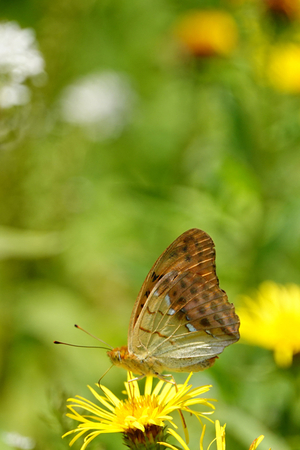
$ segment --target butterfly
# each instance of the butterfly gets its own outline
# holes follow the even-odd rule
[[[119,347],[107,352],[112,363],[141,376],[152,375],[160,377],[163,371],[178,372],[200,371],[212,366],[219,354],[229,345],[239,340],[239,319],[235,312],[233,304],[229,303],[225,291],[220,288],[215,268],[215,253],[213,241],[209,235],[203,231],[195,228],[187,231],[177,238],[162,254],[157,260],[148,274],[140,290],[131,315],[128,333],[128,346]]]

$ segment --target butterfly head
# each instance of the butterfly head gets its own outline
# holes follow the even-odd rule
[[[123,347],[118,347],[111,350],[106,353],[109,357],[112,363],[117,366],[122,367],[126,370],[130,370],[135,372],[136,373],[137,373],[136,368],[134,363],[135,359],[135,358],[134,354],[129,353],[128,348],[127,346],[121,346]]]
[[[118,347],[107,352],[107,354],[111,360],[114,365],[120,365],[122,362],[123,357],[124,359],[124,354],[129,351],[128,350],[126,346],[122,346],[124,347]]]
[[[139,375],[157,375],[157,372],[160,372],[160,367],[156,367],[153,358],[145,355],[145,358],[136,356],[135,354],[129,351],[127,346],[121,346],[107,352],[107,354],[114,365],[121,367],[128,371],[132,372]]]

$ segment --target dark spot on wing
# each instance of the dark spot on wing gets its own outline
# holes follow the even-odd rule
[[[177,301],[179,305],[180,304],[186,303],[186,301],[184,297],[180,297]]]
[[[155,274],[157,273],[153,272],[151,276],[151,278],[153,282],[157,280],[159,277],[160,276]]]
[[[205,314],[206,310],[207,309],[203,306],[201,306],[198,308],[198,312],[202,315]]]
[[[214,318],[220,325],[224,325],[225,323],[223,319],[219,314],[215,314],[214,317]]]
[[[180,283],[181,285],[181,286],[183,289],[186,288],[187,285],[186,284],[182,279]]]
[[[200,324],[205,327],[210,326],[210,321],[206,318],[204,318],[200,320]]]
[[[186,262],[190,262],[192,258],[191,257],[190,255],[186,255],[185,260]]]
[[[150,292],[148,289],[145,293],[146,298],[148,298],[149,294],[150,296]]]
[[[214,311],[218,309],[218,306],[213,300],[210,305],[211,309]]]
[[[197,288],[195,287],[191,287],[190,290],[191,295],[192,294],[196,294],[197,292]]]

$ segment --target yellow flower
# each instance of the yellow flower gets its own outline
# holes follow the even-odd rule
[[[288,93],[300,93],[300,45],[291,43],[286,44],[281,44],[273,47],[270,52],[267,73],[268,78],[273,87],[280,91]]]
[[[284,286],[271,282],[264,282],[260,286],[254,300],[248,297],[244,297],[244,306],[238,310],[238,315],[240,316],[241,326],[240,330],[242,338],[253,344],[269,349],[273,350],[276,363],[283,368],[292,365],[293,355],[300,352],[300,287],[294,284]]]
[[[85,449],[90,442],[99,435],[105,433],[122,433],[126,444],[131,448],[148,443],[156,445],[161,441],[165,441],[168,434],[174,436],[181,445],[187,450],[187,446],[183,440],[173,428],[166,428],[166,422],[177,428],[173,421],[172,413],[177,410],[180,414],[185,411],[196,416],[201,422],[201,418],[214,411],[199,412],[189,407],[199,404],[214,409],[213,405],[207,399],[198,397],[210,389],[210,385],[194,388],[188,384],[192,374],[189,375],[184,384],[176,385],[160,380],[153,390],[153,376],[147,376],[143,395],[141,395],[137,381],[133,380],[132,372],[128,372],[128,380],[125,384],[127,397],[124,401],[116,397],[108,388],[100,386],[106,396],[99,395],[93,388],[89,388],[99,404],[94,403],[79,396],[69,399],[71,403],[67,406],[71,412],[66,415],[79,422],[76,428],[66,433],[63,437],[75,433],[77,435],[71,440],[70,446],[80,437],[86,434],[81,450]],[[89,414],[83,414],[77,411],[78,408],[86,410]],[[161,445],[175,449],[172,445],[161,442]]]
[[[231,15],[224,11],[220,10],[195,10],[189,12],[182,17],[175,27],[175,34],[178,39],[190,53],[196,56],[227,56],[233,51],[237,44],[238,36],[236,24]]]
[[[220,426],[220,422],[216,419],[215,424],[216,438],[211,442],[207,449],[208,450],[211,448],[212,444],[216,441],[217,450],[226,450],[225,431],[226,423],[224,426]],[[265,437],[262,435],[260,436],[254,440],[250,446],[249,450],[255,450]],[[205,425],[204,425],[200,441],[200,450],[204,450],[203,445],[203,440],[205,429]]]

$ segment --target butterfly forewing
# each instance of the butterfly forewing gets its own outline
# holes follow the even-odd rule
[[[182,370],[191,363],[191,359],[201,362],[213,357],[222,352],[224,348],[239,339],[239,320],[234,311],[234,307],[228,301],[226,293],[220,288],[215,270],[215,254],[213,240],[204,232],[193,228],[182,235],[170,245],[154,265],[148,275],[139,294],[130,322],[128,345],[130,351],[136,354],[144,353],[146,348],[148,354],[158,359],[162,358],[165,366],[174,370]]]
[[[198,273],[209,273],[216,278],[215,267],[215,258],[214,245],[212,240],[208,234],[201,230],[196,229],[192,229],[187,231],[177,238],[161,255],[154,264],[147,276],[142,286],[137,299],[130,319],[129,334],[130,334],[152,290],[166,273],[173,271],[184,272],[186,269],[191,270],[196,266]]]

